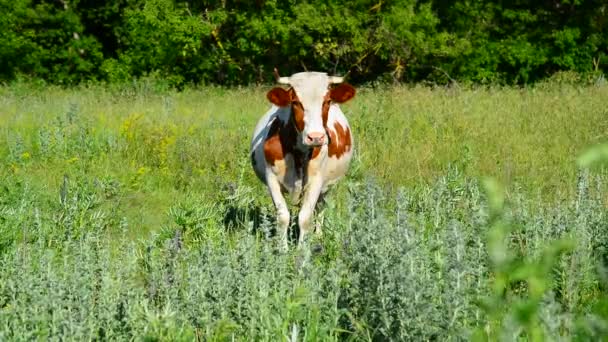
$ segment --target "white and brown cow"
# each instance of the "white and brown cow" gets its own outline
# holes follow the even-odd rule
[[[353,153],[353,140],[348,122],[338,105],[354,98],[355,90],[350,84],[342,83],[343,77],[330,76],[320,72],[301,72],[288,77],[280,77],[276,74],[278,83],[290,85],[287,90],[277,86],[267,93],[267,97],[273,105],[257,124],[251,144],[251,155],[253,167],[257,175],[267,186],[277,211],[277,231],[284,247],[287,247],[287,231],[290,221],[290,214],[283,194],[290,194],[292,201],[301,205],[298,217],[298,224],[300,228],[299,243],[303,241],[307,233],[311,230],[313,213],[320,196],[333,184],[346,173]]]

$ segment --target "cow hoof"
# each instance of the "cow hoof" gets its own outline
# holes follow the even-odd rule
[[[287,243],[283,243],[279,244],[279,245],[278,249],[280,253],[287,253],[289,251],[289,247]]]
[[[295,264],[296,268],[300,271],[305,271],[307,267],[311,265],[311,260],[312,254],[309,248],[304,248],[299,245],[298,248],[297,252],[295,254]]]
[[[277,239],[276,241],[277,251],[281,253],[285,253],[289,250],[288,241],[285,239]]]
[[[324,252],[324,248],[322,244],[318,243],[316,243],[312,246],[311,247],[311,252],[314,254],[322,254]]]

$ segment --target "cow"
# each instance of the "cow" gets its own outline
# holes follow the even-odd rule
[[[313,214],[319,200],[333,184],[346,174],[353,154],[354,142],[349,124],[339,105],[353,98],[356,92],[354,87],[343,82],[343,77],[331,76],[322,72],[300,72],[288,77],[280,77],[275,69],[275,76],[279,84],[288,84],[289,88],[276,87],[267,92],[267,98],[273,105],[258,122],[255,128],[250,149],[252,165],[256,175],[267,187],[277,212],[277,231],[282,247],[287,248],[287,232],[290,222],[290,215],[284,194],[288,194],[291,198],[292,203],[301,205],[298,215],[299,237],[297,245],[301,246],[312,227]],[[315,228],[317,233],[321,233],[320,225]]]

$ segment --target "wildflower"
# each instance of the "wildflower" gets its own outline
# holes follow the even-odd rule
[[[140,176],[144,175],[150,171],[151,170],[147,167],[140,167],[137,171],[137,175]]]
[[[120,129],[120,133],[129,140],[132,140],[134,137],[134,126],[136,122],[137,121],[144,115],[140,113],[133,113],[135,114],[131,114],[128,118],[123,121]]]

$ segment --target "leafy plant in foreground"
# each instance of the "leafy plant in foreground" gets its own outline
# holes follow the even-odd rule
[[[509,236],[513,229],[505,214],[504,207],[504,191],[497,182],[488,178],[484,184],[488,201],[490,213],[490,227],[487,238],[488,253],[492,275],[490,296],[482,302],[482,306],[487,313],[489,319],[485,327],[475,330],[475,338],[479,340],[503,340],[515,339],[518,335],[522,335],[533,341],[544,341],[546,337],[541,324],[539,315],[540,305],[548,290],[552,289],[553,281],[552,271],[559,259],[559,255],[574,248],[574,242],[568,239],[564,239],[550,242],[542,251],[540,257],[536,260],[530,260],[517,255],[511,250],[508,241]]]

